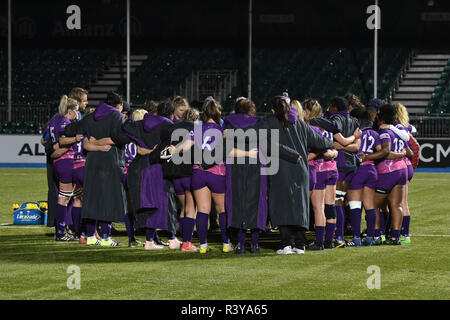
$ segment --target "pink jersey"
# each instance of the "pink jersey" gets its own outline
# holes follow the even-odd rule
[[[74,149],[74,164],[73,168],[76,169],[85,166],[86,158],[83,147],[83,140],[79,141],[81,142],[74,143],[72,146],[73,151]]]
[[[409,133],[410,135],[412,128],[410,124],[406,127],[404,126],[399,122],[395,122],[394,124],[397,129],[403,130]],[[412,165],[410,159],[406,157],[402,159],[405,161],[405,162],[407,166],[410,165]],[[403,141],[405,145],[405,149],[407,147],[409,147],[409,141]]]
[[[204,171],[212,173],[218,175],[225,176],[225,169],[226,167],[224,163],[222,163],[220,164],[214,165],[214,166],[208,169],[203,169],[198,165],[197,164],[193,165],[193,169],[201,170]]]
[[[401,139],[392,131],[388,129],[384,129],[379,132],[380,143],[389,142],[391,145],[390,151],[399,153],[404,149],[405,145]],[[399,170],[405,169],[407,167],[405,162],[403,158],[388,160],[386,159],[381,161],[377,166],[377,170],[379,174],[383,174],[393,172]]]
[[[314,165],[317,173],[318,172],[323,172],[328,171],[337,170],[337,166],[336,161],[331,159],[331,160],[324,159],[323,157],[318,157],[318,158],[314,160]],[[320,132],[322,136],[329,139],[333,142],[333,134],[330,132],[325,130]]]

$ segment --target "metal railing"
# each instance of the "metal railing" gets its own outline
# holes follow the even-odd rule
[[[450,137],[450,114],[439,114],[435,115],[431,114],[429,115],[410,115],[410,123],[417,128],[417,137]]]
[[[227,96],[231,93],[232,89],[237,86],[237,70],[206,70],[202,71],[194,71],[185,79],[185,83],[180,85],[178,94],[182,95],[190,101],[203,101],[206,97],[211,96],[222,102],[226,100]]]
[[[13,104],[11,110],[11,122],[35,122],[41,125],[45,125],[50,119],[52,115],[50,105],[21,105]],[[0,122],[7,121],[8,119],[8,105],[0,105]]]
[[[410,114],[410,123],[417,128],[417,137],[421,137],[425,138],[428,137],[450,137],[450,114],[431,114],[427,115],[423,114]],[[42,127],[47,123],[53,115],[51,105],[12,105],[12,122],[32,122],[37,123]],[[8,120],[8,114],[7,105],[0,105],[0,125]],[[262,112],[257,114],[259,116],[263,116],[267,113]],[[143,107],[138,105],[132,105],[133,108]],[[215,96],[219,100],[219,96]]]

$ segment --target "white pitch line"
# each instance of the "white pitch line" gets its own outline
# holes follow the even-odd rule
[[[18,175],[25,176],[29,175],[29,173],[0,173],[0,175],[7,175],[9,176],[14,175]]]
[[[411,236],[426,237],[450,237],[450,235],[431,235],[427,234],[429,235],[425,234],[411,234]]]
[[[44,228],[48,228],[44,225],[37,225],[33,226],[21,225],[12,225],[8,223],[9,224],[0,224],[0,228],[28,228],[35,229]]]
[[[5,224],[0,224],[0,228],[20,228],[24,229],[25,228],[35,229],[44,228],[49,228],[43,225],[29,226],[24,225],[24,226],[15,225]],[[424,234],[411,234],[412,237],[416,236],[419,237],[450,237],[450,235],[442,235]]]

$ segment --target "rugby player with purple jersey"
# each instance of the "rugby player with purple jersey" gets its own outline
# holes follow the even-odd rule
[[[332,248],[332,242],[336,227],[336,220],[333,211],[336,189],[336,184],[338,176],[336,163],[333,159],[337,157],[337,151],[333,150],[328,150],[322,154],[318,153],[318,157],[315,158],[313,162],[314,171],[316,175],[316,180],[313,186],[311,194],[311,201],[314,213],[315,236],[315,240],[313,244],[305,248],[309,250],[322,250],[325,248]],[[303,102],[305,109],[305,120],[308,122],[313,119],[322,117],[322,108],[319,103],[315,100],[310,99]],[[333,133],[314,126],[309,126],[318,134],[333,141]]]
[[[225,163],[221,162],[208,165],[202,162],[194,164],[191,185],[194,196],[197,206],[196,224],[198,237],[200,242],[200,248],[199,252],[202,254],[209,252],[209,248],[207,244],[207,238],[209,215],[211,211],[211,199],[213,200],[217,211],[219,214],[219,223],[223,245],[222,252],[233,252],[227,230],[227,219],[225,209],[225,191],[226,187],[225,172]],[[187,145],[190,147],[194,146],[205,152],[214,152],[217,145],[222,142],[223,127],[220,125],[221,121],[221,105],[211,97],[204,102],[203,109],[201,131],[194,129],[194,133]],[[170,153],[177,152],[174,148]],[[182,146],[183,150],[187,147]]]
[[[400,241],[404,244],[408,244],[411,242],[409,234],[410,225],[411,219],[409,206],[408,201],[409,182],[413,177],[414,170],[412,165],[411,160],[414,154],[409,145],[409,141],[412,133],[415,129],[409,122],[409,118],[407,110],[405,106],[399,103],[394,105],[397,111],[396,118],[396,122],[393,123],[395,127],[408,133],[406,140],[402,138],[405,144],[405,149],[407,150],[407,154],[404,160],[407,166],[407,171],[408,181],[405,186],[405,192],[404,196],[402,200],[403,218]]]
[[[58,186],[58,198],[55,213],[55,227],[56,231],[55,236],[55,241],[78,241],[78,238],[71,235],[66,232],[66,223],[67,209],[69,202],[73,195],[72,173],[74,160],[74,152],[71,146],[60,145],[58,149],[59,154],[57,158],[54,158],[53,163],[54,173],[56,177]],[[69,99],[65,94],[61,99],[58,110],[60,112],[51,119],[48,126],[51,140],[53,144],[59,144],[60,135],[64,130],[67,125],[77,118],[78,102],[73,99]]]
[[[387,244],[400,245],[400,233],[402,222],[402,211],[401,204],[405,190],[405,186],[407,179],[406,163],[403,159],[406,154],[405,145],[402,139],[390,129],[383,129],[382,125],[392,125],[395,121],[396,111],[395,107],[389,104],[384,104],[379,108],[378,119],[378,123],[380,127],[379,136],[382,150],[376,153],[380,153],[384,155],[383,160],[376,165],[378,176],[378,180],[376,185],[374,202],[378,213],[380,208],[383,207],[386,198],[389,204],[392,221],[392,238]],[[380,220],[377,213],[377,226],[374,240],[374,244],[381,244],[380,224]],[[368,159],[365,157],[361,157],[362,162]]]
[[[331,99],[328,110],[331,114],[329,119],[320,118],[312,119],[311,124],[333,133],[334,144],[338,152],[338,156],[336,160],[339,175],[336,190],[335,206],[334,211],[336,215],[336,242],[338,247],[345,247],[344,236],[344,222],[345,218],[344,201],[348,186],[350,174],[357,169],[355,154],[349,150],[356,147],[354,145],[347,149],[346,148],[361,136],[361,132],[358,127],[360,126],[355,119],[350,117],[348,107],[348,101],[342,97],[335,97]]]
[[[379,153],[381,149],[381,144],[378,133],[372,129],[373,123],[368,111],[359,110],[361,111],[356,115],[360,124],[360,129],[362,130],[361,145],[357,154],[361,162],[359,167],[352,175],[347,194],[349,198],[350,216],[353,238],[351,242],[347,243],[347,246],[352,246],[359,247],[362,245],[361,238],[361,222],[362,206],[365,210],[367,226],[367,236],[365,244],[371,247],[375,234],[376,212],[374,201],[375,192],[378,176],[374,160],[378,159],[384,155]]]
[[[344,237],[344,222],[345,218],[344,201],[348,186],[351,173],[357,169],[356,159],[354,153],[344,149],[356,140],[361,136],[361,132],[358,127],[360,126],[355,119],[350,117],[348,107],[348,101],[342,97],[335,97],[331,99],[328,110],[330,113],[330,119],[312,119],[310,123],[333,133],[335,146],[342,145],[338,149],[338,156],[336,160],[339,174],[336,195],[336,239],[337,245],[341,247],[345,246]]]

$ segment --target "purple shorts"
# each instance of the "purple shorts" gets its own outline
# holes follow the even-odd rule
[[[211,191],[211,192],[220,194],[225,193],[226,187],[226,181],[225,176],[213,174],[213,173],[201,170],[195,169],[194,168],[191,183],[191,187],[193,191],[201,189],[207,186]]]
[[[339,171],[338,181],[342,182],[343,181],[350,181],[351,179],[351,177],[354,172],[354,171],[343,172]]]
[[[413,179],[414,170],[412,166],[413,165],[407,165],[408,179],[408,181],[411,181],[412,177]]]
[[[73,182],[79,189],[83,188],[84,176],[84,167],[85,166],[74,169],[73,170],[73,175],[72,180],[73,178]]]
[[[182,178],[177,178],[172,181],[175,189],[176,195],[184,195],[186,191],[191,191],[191,177],[180,177]]]
[[[315,166],[313,165],[309,165],[309,191],[315,190],[314,189],[314,187],[316,183],[317,179]]]
[[[73,169],[73,159],[63,159],[53,163],[54,168],[54,172],[58,181],[58,182],[66,184],[71,183],[72,183]]]
[[[401,169],[389,173],[383,174],[378,173],[378,179],[376,187],[376,192],[385,194],[389,194],[392,189],[397,185],[405,185],[407,181],[407,170],[405,169]]]
[[[359,190],[365,187],[367,187],[374,190],[377,185],[378,175],[375,165],[361,165],[357,171],[353,172],[349,186],[349,190]]]
[[[317,172],[317,181],[315,185],[314,190],[322,190],[326,189],[326,186],[331,185],[331,186],[336,185],[336,184],[338,180],[338,172],[335,170],[328,170],[330,171]]]

